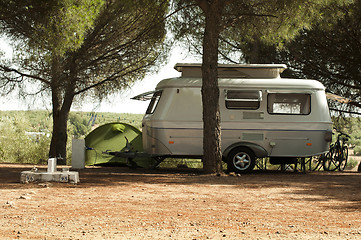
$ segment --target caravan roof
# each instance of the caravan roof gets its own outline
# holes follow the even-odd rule
[[[314,80],[292,79],[255,79],[246,79],[224,78],[219,78],[218,83],[219,87],[224,88],[232,87],[233,88],[251,88],[278,89],[282,89],[317,90],[324,90],[324,86],[319,82]],[[158,83],[156,89],[172,88],[176,88],[193,87],[200,88],[202,84],[201,78],[187,78],[182,77],[176,78],[165,79]]]
[[[287,68],[285,64],[218,64],[218,77],[221,78],[227,77],[225,78],[279,78],[281,73]],[[177,63],[174,68],[178,71],[182,73],[182,77],[201,77],[202,73],[201,68],[202,64],[196,63]]]
[[[277,89],[324,90],[324,86],[319,82],[314,80],[294,79],[281,78],[280,75],[287,67],[283,64],[218,64],[218,86],[226,88],[230,87],[235,88],[254,88]],[[156,88],[157,90],[165,88],[197,87],[202,87],[202,81],[201,64],[187,63],[177,63],[174,68],[178,71],[182,73],[182,77],[165,79],[159,82]]]

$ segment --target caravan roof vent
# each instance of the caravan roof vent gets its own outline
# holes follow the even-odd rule
[[[221,78],[280,78],[280,74],[287,68],[285,64],[218,64],[218,77]],[[201,77],[202,75],[201,68],[201,64],[197,63],[177,63],[174,68],[178,71],[182,73],[182,77]]]

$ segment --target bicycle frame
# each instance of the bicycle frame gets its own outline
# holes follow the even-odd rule
[[[345,168],[347,164],[348,152],[348,148],[346,144],[350,137],[348,134],[338,131],[338,134],[336,142],[330,146],[330,150],[326,155],[326,156],[323,160],[323,164],[324,170],[329,171],[334,171],[338,169],[339,171],[343,171]]]

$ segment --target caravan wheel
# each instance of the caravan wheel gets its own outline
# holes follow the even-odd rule
[[[252,171],[255,165],[255,154],[250,149],[242,147],[238,147],[240,148],[236,148],[230,152],[227,158],[228,170],[233,172],[240,173],[244,173]]]

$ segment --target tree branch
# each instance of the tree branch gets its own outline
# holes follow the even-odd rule
[[[21,76],[21,77],[25,77],[35,79],[43,82],[49,84],[49,81],[46,80],[38,76],[24,73],[17,70],[17,69],[6,67],[8,66],[0,65],[0,70],[4,72],[10,73],[11,72],[15,73]]]
[[[125,71],[130,68],[128,67],[126,68],[121,70],[102,80],[89,86],[82,89],[74,93],[74,95],[78,95],[89,90],[90,89],[94,88],[103,84],[107,82],[112,81],[117,78],[121,78],[124,76],[129,75],[129,74],[137,71],[145,67],[144,65],[140,65],[142,66],[136,68],[129,71]],[[125,72],[119,75],[118,75],[120,72]]]

